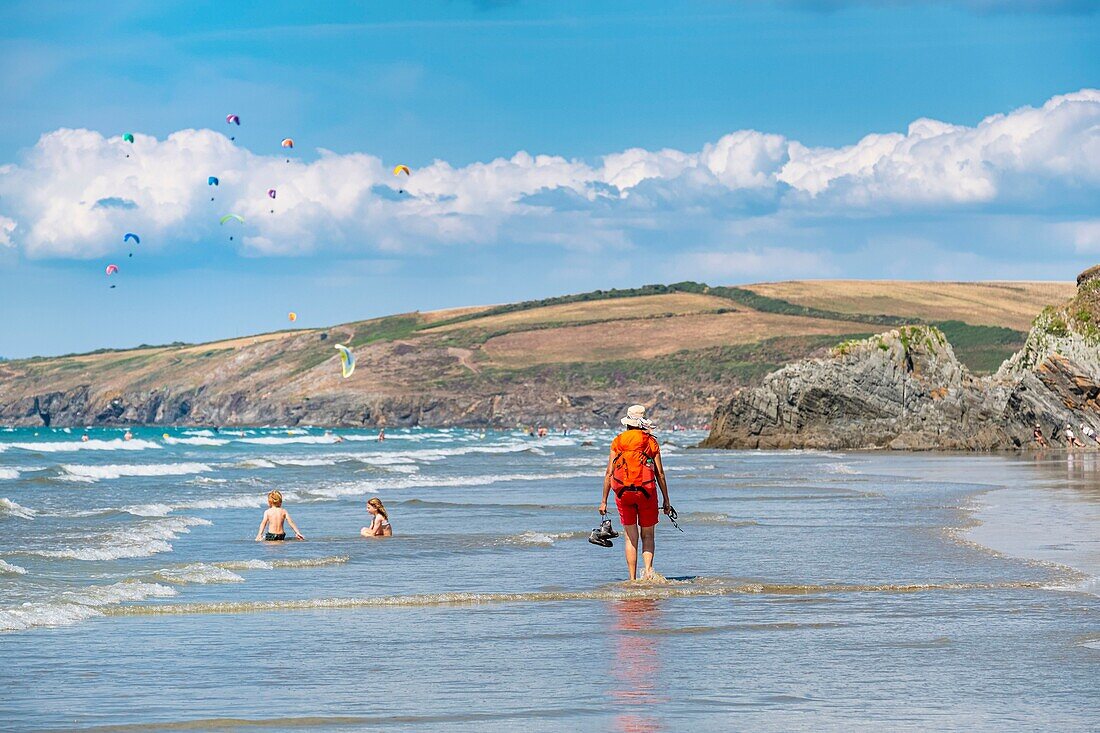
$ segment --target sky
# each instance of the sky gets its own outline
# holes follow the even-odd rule
[[[11,358],[180,341],[202,341],[286,328],[289,310],[308,328],[401,312],[536,298],[595,289],[692,280],[721,285],[806,278],[990,279],[1071,279],[1100,256],[1100,2],[1065,0],[679,2],[463,1],[397,3],[53,2],[0,3],[0,356]]]

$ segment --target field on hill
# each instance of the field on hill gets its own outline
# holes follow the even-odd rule
[[[1074,289],[1071,283],[940,283],[836,281],[807,281],[726,287],[689,283],[595,292],[529,302],[397,315],[318,329],[297,329],[202,344],[179,344],[6,362],[0,366],[0,424],[80,424],[137,422],[243,424],[513,424],[541,422],[608,423],[623,405],[637,400],[661,406],[671,421],[704,423],[716,403],[737,386],[751,384],[784,363],[818,353],[839,342],[909,323],[932,323],[944,330],[961,360],[977,372],[990,372],[1022,344],[1028,323],[1044,306],[1064,300]],[[334,343],[353,347],[359,366],[351,379],[340,378]]]

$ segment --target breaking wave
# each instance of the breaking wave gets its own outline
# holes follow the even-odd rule
[[[180,567],[160,569],[153,574],[157,577],[172,584],[197,584],[230,583],[244,582],[244,578],[223,567],[199,562]]]
[[[0,443],[0,452],[13,448],[34,452],[67,452],[84,450],[103,451],[113,451],[117,450],[132,451],[139,451],[147,449],[161,449],[160,445],[155,442],[141,439],[134,439],[127,441],[120,438],[111,440],[93,439],[86,441],[23,442],[7,443]]]
[[[220,439],[202,436],[179,438],[168,436],[163,438],[164,442],[169,445],[184,445],[207,446],[221,446],[229,443],[229,439]]]
[[[5,574],[24,575],[27,571],[22,567],[8,563],[3,560],[0,560],[0,574]]]
[[[11,516],[26,519],[33,519],[37,513],[35,510],[24,507],[9,499],[0,497],[0,517]]]
[[[25,604],[18,607],[0,608],[0,631],[12,631],[32,628],[70,625],[91,617],[103,615],[107,607],[121,603],[139,601],[151,598],[165,598],[175,596],[177,592],[169,586],[133,581],[125,581],[109,585],[93,585],[80,590],[63,592],[51,601]]]
[[[129,464],[107,465],[90,465],[68,464],[61,466],[64,473],[61,478],[65,480],[91,482],[114,479],[126,476],[142,477],[184,475],[206,472],[214,470],[210,466],[202,463],[177,463],[173,464]]]
[[[17,469],[4,467],[0,467],[0,480],[13,480],[19,478],[20,473]]]
[[[853,593],[885,593],[890,594],[976,590],[1031,589],[1042,587],[1038,582],[898,584],[842,584],[812,585],[729,582],[718,579],[658,579],[654,581],[625,583],[590,590],[521,592],[517,593],[467,592],[346,598],[323,598],[257,601],[206,602],[115,607],[109,610],[108,615],[125,616],[245,613],[325,609],[353,609],[405,607],[459,606],[517,603],[549,603],[643,599],[661,599],[742,595],[765,595],[780,596]]]
[[[169,541],[189,532],[192,526],[208,526],[212,523],[204,519],[191,517],[173,517],[139,523],[102,532],[91,537],[96,544],[77,547],[69,547],[53,550],[21,550],[17,553],[42,557],[90,561],[100,561],[149,556],[173,550]]]

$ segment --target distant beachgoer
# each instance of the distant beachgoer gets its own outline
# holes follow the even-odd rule
[[[89,441],[89,437],[87,434],[83,434],[85,435],[82,435],[81,440],[83,442],[87,442]]]
[[[539,438],[543,438],[547,436],[548,432],[547,428],[544,426],[539,426],[538,429],[537,434]]]
[[[129,441],[133,439],[133,437],[132,433],[128,430],[126,430],[123,437],[124,441]]]
[[[301,541],[305,539],[286,510],[282,508],[283,497],[279,491],[273,490],[267,496],[269,508],[265,511],[256,536],[255,541],[283,541],[286,537],[283,525],[284,521],[293,529],[296,539]]]
[[[370,526],[361,528],[361,536],[366,537],[389,537],[393,534],[391,525],[388,519],[388,515],[382,501],[376,497],[372,497],[367,503],[366,508],[368,512],[372,517],[372,522]]]
[[[1097,434],[1089,425],[1082,423],[1080,427],[1083,435],[1090,440],[1100,445],[1100,438]]]
[[[612,441],[604,482],[601,502],[598,508],[601,515],[606,513],[608,495],[613,490],[626,541],[624,546],[629,579],[637,579],[638,542],[640,536],[644,566],[643,579],[652,576],[655,547],[655,527],[659,519],[657,492],[658,487],[663,495],[662,509],[667,515],[672,511],[658,442],[650,433],[656,425],[645,418],[645,406],[635,405],[630,407],[621,422],[627,429]]]
[[[1037,423],[1034,427],[1033,432],[1033,437],[1036,444],[1042,447],[1047,447],[1048,443],[1045,438],[1042,431],[1041,425]]]
[[[377,440],[380,442],[385,440],[386,438],[385,433],[385,429],[384,427],[380,429]]]
[[[1074,446],[1079,447],[1085,447],[1085,444],[1077,438],[1071,426],[1067,424],[1064,431],[1067,444],[1072,447]]]

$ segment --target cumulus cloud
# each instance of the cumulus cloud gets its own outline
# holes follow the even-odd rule
[[[232,242],[248,255],[295,255],[330,249],[348,253],[392,253],[457,245],[536,244],[580,250],[630,247],[634,242],[686,230],[708,243],[693,255],[700,265],[732,274],[760,272],[767,263],[786,258],[801,271],[827,272],[830,266],[807,249],[791,250],[765,235],[770,229],[796,233],[802,223],[833,219],[946,214],[1003,209],[1058,213],[1072,219],[1083,233],[1093,231],[1100,182],[1100,91],[1088,89],[1051,98],[1045,104],[987,117],[973,127],[920,118],[902,132],[869,134],[848,147],[811,147],[779,135],[751,130],[735,131],[695,151],[631,149],[609,153],[592,162],[528,153],[457,167],[440,160],[398,178],[380,158],[364,153],[338,154],[320,149],[312,158],[257,155],[211,130],[181,130],[161,140],[137,133],[133,144],[89,130],[62,129],[44,135],[19,163],[0,167],[0,244],[19,247],[29,257],[95,257],[117,249],[124,231],[139,231],[153,249],[229,239],[217,218],[237,212],[247,221]],[[750,220],[756,235],[741,258],[730,260],[712,245]],[[1082,250],[1091,249],[1091,233],[1073,241]],[[220,177],[219,187],[206,186],[209,174]],[[265,195],[270,187],[279,191],[274,202]]]

